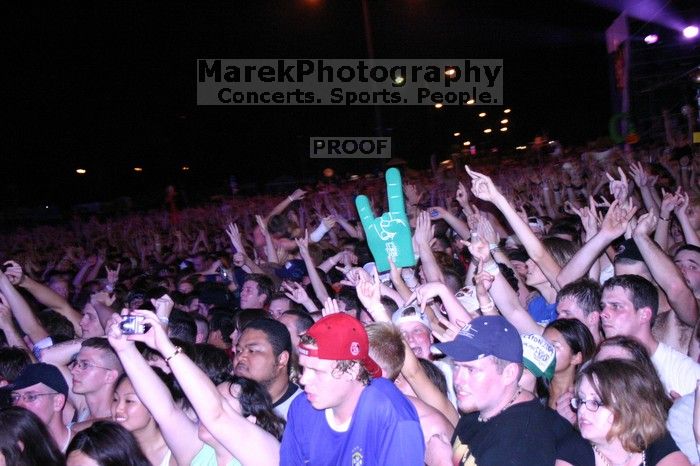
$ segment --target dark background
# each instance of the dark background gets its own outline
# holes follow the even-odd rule
[[[325,166],[334,166],[339,172],[368,171],[376,167],[373,163],[312,161],[306,155],[309,135],[373,135],[373,107],[196,107],[195,66],[197,58],[360,58],[367,57],[360,0],[325,0],[233,1],[192,2],[54,2],[38,5],[27,4],[5,14],[10,37],[6,44],[7,96],[2,181],[0,189],[4,209],[25,205],[66,206],[77,202],[106,201],[126,194],[145,207],[161,204],[164,186],[175,182],[193,202],[228,190],[228,176],[235,175],[244,187],[249,181],[258,186],[281,177],[316,177]],[[502,58],[504,62],[505,105],[512,108],[508,134],[493,142],[510,148],[526,143],[542,132],[571,146],[606,134],[610,110],[604,31],[619,13],[580,1],[546,2],[389,0],[369,2],[376,58]],[[447,155],[454,130],[479,143],[483,126],[475,114],[483,110],[496,120],[500,107],[401,107],[382,107],[383,126],[392,137],[393,153],[417,167],[428,166],[430,154]],[[88,169],[84,177],[74,174],[77,167]]]

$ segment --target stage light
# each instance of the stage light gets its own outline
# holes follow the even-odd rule
[[[143,170],[143,168],[141,167],[135,167],[134,166],[133,171],[138,172],[142,172]]]
[[[469,99],[466,103],[467,105],[471,105],[475,104],[475,100],[473,99]]]
[[[651,45],[657,43],[659,38],[658,35],[654,34],[649,34],[644,38],[644,42],[649,45]]]
[[[492,132],[493,131],[489,128],[485,129],[483,132],[486,134],[488,134]]]
[[[503,127],[499,129],[501,130],[499,131],[504,132],[508,130],[508,129],[507,127]]]
[[[511,112],[511,110],[512,109],[508,108],[504,110],[504,114],[505,112],[506,114]]]
[[[687,39],[691,39],[697,37],[700,31],[700,29],[695,25],[691,25],[683,29],[683,36]]]
[[[395,84],[399,85],[403,84],[405,80],[403,76],[397,75],[394,80]]]
[[[86,174],[86,170],[81,168],[77,168],[79,169],[76,169],[76,173],[81,175]]]
[[[454,68],[450,68],[446,70],[445,73],[447,76],[451,76],[455,75],[456,71]]]
[[[184,171],[189,171],[190,169],[190,167],[188,166],[182,166],[181,170]]]
[[[506,124],[510,121],[508,119],[504,119],[499,122],[502,124]]]
[[[434,107],[437,109],[439,109],[443,107],[443,104],[441,103],[436,103]]]
[[[486,116],[486,113],[484,112],[482,112],[477,115],[482,118]]]
[[[452,134],[454,135],[452,136],[456,137],[460,136],[461,133],[460,132],[456,132]]]

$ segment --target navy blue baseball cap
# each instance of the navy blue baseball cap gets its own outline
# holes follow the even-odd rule
[[[17,377],[10,386],[12,390],[17,390],[29,387],[41,383],[61,394],[68,397],[68,386],[63,376],[57,367],[50,364],[42,363],[36,363],[25,366]]]
[[[489,356],[493,356],[506,361],[523,364],[523,348],[520,336],[516,328],[501,316],[483,316],[474,319],[462,329],[453,341],[434,345],[439,350],[456,361],[465,362],[477,360]]]

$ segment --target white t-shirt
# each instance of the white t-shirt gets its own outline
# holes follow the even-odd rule
[[[700,458],[698,452],[698,445],[695,440],[693,429],[693,421],[695,398],[694,393],[690,393],[675,401],[669,412],[667,422],[667,427],[671,435],[681,451],[686,455],[692,464],[696,464],[700,463]]]
[[[659,342],[658,346],[651,358],[651,360],[662,382],[667,393],[674,391],[682,396],[695,391],[697,381],[700,377],[700,365],[687,356],[675,350],[661,342]]]

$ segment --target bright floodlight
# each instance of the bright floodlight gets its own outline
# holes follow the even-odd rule
[[[469,99],[466,103],[467,105],[471,105],[475,104],[475,100],[473,99]]]
[[[509,113],[512,111],[510,110],[512,109],[508,108],[504,110],[504,113]]]
[[[649,45],[651,45],[657,43],[659,38],[658,35],[654,34],[649,34],[644,38],[644,42]]]
[[[477,115],[482,118],[486,116],[486,113],[484,112],[482,112]]]
[[[700,31],[700,30],[697,25],[692,25],[683,29],[683,36],[688,39],[691,39],[697,37]]]
[[[86,170],[82,168],[78,168],[77,170],[76,168],[76,173],[81,175],[86,173]]]
[[[433,106],[437,109],[439,109],[443,107],[443,104],[441,103],[437,103]]]
[[[457,137],[460,136],[460,135],[462,133],[456,132],[452,134],[454,135],[453,136]]]
[[[489,128],[485,129],[483,132],[486,134],[488,134],[492,132],[493,131]]]

